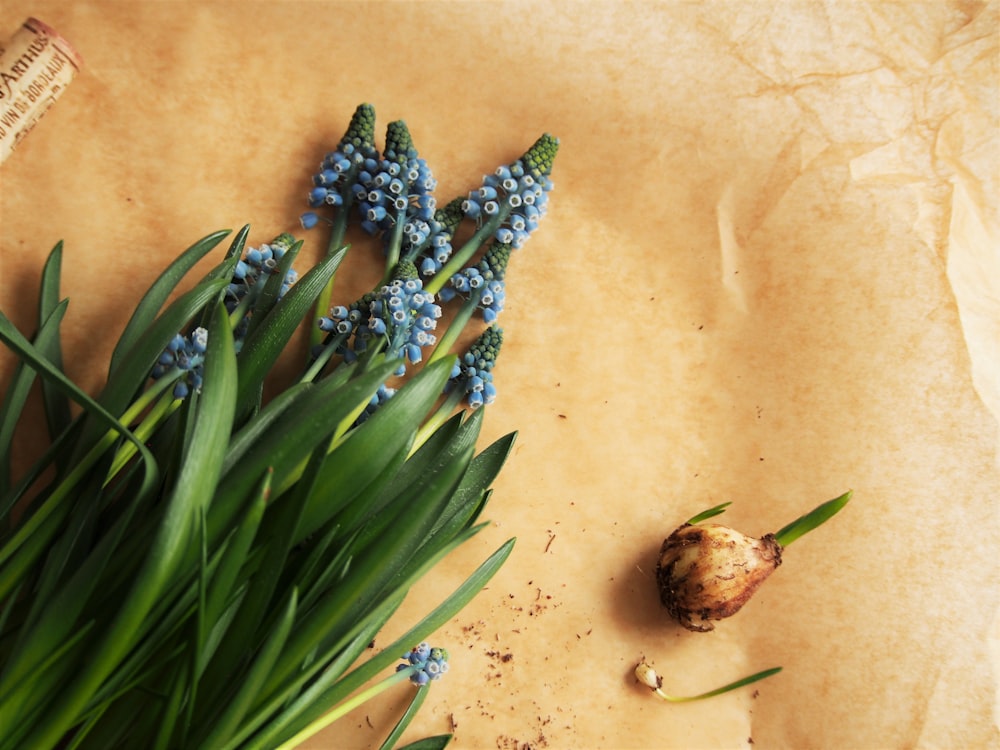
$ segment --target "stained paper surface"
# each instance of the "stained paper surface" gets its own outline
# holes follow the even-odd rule
[[[997,748],[1000,509],[1000,262],[997,3],[305,2],[4,2],[4,35],[35,15],[69,39],[87,62],[70,89],[0,170],[0,308],[26,331],[33,325],[38,275],[49,249],[62,238],[67,369],[94,392],[114,343],[141,292],[179,251],[210,231],[252,223],[252,245],[295,228],[313,170],[342,133],[357,103],[372,102],[381,126],[403,117],[438,179],[440,201],[475,188],[483,174],[519,156],[543,131],[561,138],[549,213],[508,272],[504,346],[482,444],[515,429],[520,435],[485,515],[495,522],[418,586],[376,648],[427,612],[507,537],[518,537],[514,554],[485,592],[433,639],[452,650],[452,670],[433,690],[407,738],[454,731],[456,748],[893,748]],[[725,523],[761,535],[849,488],[855,496],[842,514],[786,551],[784,564],[744,610],[709,634],[691,634],[667,621],[652,575],[659,544],[676,525],[706,507],[732,500]],[[409,698],[403,686],[307,742],[306,748],[376,748]],[[657,668],[669,693],[694,694],[773,665],[785,670],[759,685],[698,704],[666,705],[635,684],[631,670],[642,656]],[[379,259],[354,254],[339,275],[341,300],[351,300],[377,280]],[[39,450],[43,436],[26,434],[17,445],[19,461]],[[325,237],[306,233],[306,257],[318,258]],[[1,353],[0,386],[8,384],[13,358]]]

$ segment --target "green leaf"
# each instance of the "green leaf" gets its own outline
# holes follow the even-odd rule
[[[840,496],[824,503],[784,527],[775,534],[775,539],[780,546],[785,547],[805,534],[823,524],[837,513],[845,506],[852,496],[852,491],[848,491]]]
[[[0,597],[8,593],[34,560],[44,552],[48,541],[58,530],[62,520],[69,511],[67,494],[86,472],[89,460],[91,464],[103,450],[99,442],[36,511],[20,525],[11,538],[6,540],[0,554]],[[121,435],[134,444],[141,457],[144,467],[144,477],[137,494],[141,498],[150,492],[158,476],[157,466],[147,448],[113,415],[83,392],[36,350],[4,315],[0,312],[0,338],[42,377],[48,379],[84,407],[96,425],[103,425],[110,436]],[[18,558],[10,560],[16,553]]]
[[[447,502],[450,492],[460,479],[471,458],[471,453],[463,462],[457,460],[420,494],[412,496],[412,503],[397,513],[399,533],[385,536],[379,543],[366,549],[353,561],[349,573],[338,584],[298,625],[264,693],[268,695],[280,689],[280,683],[293,675],[316,644],[342,637],[350,620],[387,595],[385,586],[408,562],[437,518],[437,512]]]
[[[243,515],[223,550],[220,562],[208,585],[204,610],[206,623],[209,628],[213,628],[229,605],[231,594],[257,535],[270,494],[272,472],[267,470],[247,512]],[[199,641],[199,654],[203,650],[205,643]],[[200,677],[201,668],[195,676]]]
[[[35,371],[29,366],[27,360],[22,359],[18,364],[0,408],[0,494],[9,491],[11,484],[11,449],[16,428],[36,375]],[[55,307],[42,324],[35,338],[34,345],[40,356],[45,356],[44,352],[51,350],[53,341],[58,342],[59,326],[67,308],[68,302],[63,302]],[[4,508],[2,517],[5,517],[11,508]]]
[[[7,517],[12,509],[21,501],[26,498],[28,492],[39,480],[44,478],[46,470],[64,454],[70,453],[73,449],[74,441],[82,428],[83,420],[79,415],[73,422],[45,451],[7,492],[0,501],[0,519]],[[34,512],[34,508],[46,500],[46,492],[40,491],[25,504],[23,518]]]
[[[60,282],[63,245],[61,239],[53,248],[43,268],[39,293],[38,317],[40,330],[60,306]],[[54,439],[66,429],[71,421],[69,402],[65,395],[46,381],[42,381],[42,395],[50,438]],[[63,370],[62,347],[57,325],[57,329],[50,340],[43,342],[37,337],[35,343],[41,353],[49,359],[57,369]]]
[[[718,688],[693,696],[675,696],[667,695],[657,688],[656,693],[669,702],[689,702],[701,700],[717,696],[748,685],[778,673],[782,670],[782,667],[776,667],[761,671]]]
[[[155,317],[182,278],[231,231],[223,230],[208,235],[190,247],[166,268],[148,290],[135,309],[113,352],[109,372],[114,372],[121,363],[126,353],[145,337]],[[177,326],[175,332],[181,328]]]
[[[273,484],[281,493],[287,484],[300,476],[308,457],[316,446],[327,440],[336,424],[359,406],[366,403],[395,368],[395,363],[381,360],[379,365],[344,384],[335,381],[319,383],[308,388],[259,436],[238,461],[226,463],[230,467],[209,510],[209,549],[213,548],[231,523],[234,516],[258,476],[259,467],[269,465],[274,469]]]
[[[248,450],[272,428],[275,421],[306,392],[314,386],[310,383],[299,383],[283,391],[274,398],[249,421],[238,430],[231,439],[222,471],[227,474],[239,460],[245,455]]]
[[[272,621],[279,611],[270,606],[275,599],[276,586],[285,567],[305,499],[308,494],[317,468],[326,452],[322,444],[314,454],[302,477],[285,497],[286,502],[269,506],[263,516],[263,528],[256,540],[260,561],[253,571],[244,573],[248,577],[246,594],[241,601],[234,619],[242,625],[223,640],[204,674],[203,699],[198,709],[198,721],[202,721],[225,692],[234,690],[231,676],[238,673],[241,662],[259,646],[273,626]],[[285,596],[280,590],[276,598]],[[307,604],[300,600],[303,607]]]
[[[507,560],[516,542],[513,538],[506,542],[491,555],[450,595],[435,608],[399,638],[337,682],[305,706],[296,719],[283,727],[279,736],[265,735],[266,744],[253,744],[254,749],[272,746],[281,740],[291,737],[370,680],[399,660],[400,655],[446,624],[466,606],[486,585]]]
[[[450,742],[453,736],[449,734],[432,736],[418,740],[408,744],[399,750],[443,750]]]
[[[357,527],[359,516],[376,512],[380,506],[351,502],[375,481],[386,479],[391,466],[398,463],[399,454],[410,445],[420,423],[439,395],[451,368],[450,362],[443,365],[426,368],[412,379],[333,450],[320,471],[300,528],[299,539],[315,530],[342,508],[347,508],[340,521],[345,531],[350,531]]]
[[[365,650],[369,649],[376,635],[398,608],[402,601],[402,596],[385,601],[379,609],[357,623],[357,634],[331,659],[320,659],[308,670],[301,673],[284,692],[276,696],[267,704],[255,706],[252,715],[247,716],[241,728],[225,746],[222,750],[235,750],[235,748],[269,750],[276,745],[276,740],[305,707],[315,707],[316,696],[320,695],[347,670]]]
[[[412,721],[423,704],[430,691],[428,686],[412,691],[412,698],[406,709],[389,734],[380,746],[380,750],[392,750]]]
[[[93,693],[114,670],[139,639],[144,629],[145,618],[168,586],[191,541],[195,517],[211,498],[218,480],[235,409],[236,371],[235,354],[224,307],[219,303],[209,332],[208,349],[205,359],[203,396],[199,402],[199,415],[182,468],[167,504],[163,521],[127,597],[90,655],[88,662],[76,673],[55,698],[46,720],[34,727],[23,744],[29,747],[45,747],[53,745],[73,726]]]
[[[730,502],[725,502],[705,510],[687,520],[687,525],[693,525],[704,521],[724,513],[727,508],[733,503]]]
[[[289,339],[310,309],[315,299],[335,272],[345,253],[341,252],[323,259],[295,284],[245,341],[240,353],[239,386],[238,396],[239,414],[245,416],[251,413],[258,404],[258,394],[264,379],[286,346]]]
[[[242,678],[239,689],[234,697],[211,725],[211,732],[197,745],[205,750],[214,750],[224,743],[226,739],[238,730],[240,722],[251,706],[265,680],[273,666],[278,659],[291,631],[297,608],[297,591],[293,589],[283,614],[264,646],[260,650],[247,674]]]
[[[253,306],[253,314],[249,322],[247,336],[252,336],[254,332],[270,313],[279,300],[280,291],[285,282],[285,279],[301,249],[303,243],[301,240],[294,243],[284,254],[274,272],[269,275],[259,296]]]

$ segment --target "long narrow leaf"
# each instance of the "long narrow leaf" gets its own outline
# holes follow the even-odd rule
[[[210,331],[205,363],[205,386],[199,406],[201,411],[186,459],[168,504],[163,523],[129,595],[86,664],[56,698],[47,722],[37,725],[24,741],[27,747],[49,747],[77,722],[91,695],[134,645],[141,633],[144,619],[167,585],[191,538],[194,526],[193,515],[206,506],[216,486],[235,409],[236,367],[232,338],[229,334],[228,318],[220,302]]]
[[[247,336],[253,336],[255,331],[270,313],[279,300],[282,287],[284,286],[286,277],[301,249],[303,243],[301,240],[294,243],[281,258],[275,271],[268,276],[263,289],[253,306],[253,314],[250,319]]]
[[[29,366],[26,360],[21,360],[0,406],[0,493],[6,493],[11,485],[11,470],[10,461],[15,429],[20,418],[36,375],[35,371]],[[47,352],[51,350],[53,341],[58,342],[59,326],[69,303],[64,302],[55,307],[42,324],[35,337],[34,345],[41,356],[45,357]],[[53,363],[53,368],[62,370],[57,364]]]
[[[56,311],[62,301],[60,297],[60,286],[63,245],[61,239],[50,253],[43,268],[39,292],[38,317],[40,330]],[[63,393],[43,379],[42,384],[43,401],[50,438],[54,439],[66,429],[71,420],[69,401]],[[57,369],[63,370],[62,345],[58,330],[44,343],[37,337],[35,343],[41,353],[49,359]]]
[[[360,687],[398,661],[400,655],[417,643],[425,640],[427,636],[444,625],[462,610],[487,584],[508,558],[515,544],[513,537],[506,542],[491,555],[450,595],[438,606],[396,640],[336,683],[304,709],[294,722],[284,724],[283,731],[276,735],[265,735],[262,743],[255,742],[251,747],[255,750],[273,746],[279,741],[292,736]]]
[[[135,445],[142,459],[145,471],[139,494],[144,495],[150,491],[158,476],[157,466],[147,448],[112,414],[84,393],[61,372],[48,362],[2,313],[0,313],[0,339],[12,349],[42,377],[49,380],[82,406],[96,422],[124,437]],[[44,525],[48,513],[58,516],[65,512],[56,508],[54,503],[47,503],[33,515],[28,523],[20,528],[17,535],[5,544],[0,556],[7,557],[26,541],[30,534],[27,530],[29,524]],[[39,536],[34,536],[31,541],[39,546],[44,540]]]
[[[256,479],[255,467],[270,465],[274,471],[274,487],[281,488],[294,477],[299,477],[308,457],[316,446],[327,439],[337,422],[355,410],[359,404],[366,403],[395,368],[395,363],[383,361],[379,366],[355,378],[346,385],[322,382],[304,391],[299,399],[281,414],[270,429],[259,435],[253,445],[246,450],[240,460],[231,465],[209,510],[209,545],[211,550],[219,540]]]
[[[341,508],[350,505],[352,500],[374,481],[383,477],[401,450],[412,444],[416,428],[440,393],[442,377],[446,367],[429,368],[410,381],[372,416],[336,447],[322,468],[303,518],[300,537],[310,533]],[[352,529],[358,519],[349,510],[346,529]],[[352,506],[363,511],[362,503],[357,503]],[[450,363],[444,363],[450,373]]]
[[[317,697],[322,695],[360,656],[365,650],[370,648],[374,638],[402,603],[403,597],[399,596],[385,601],[380,608],[358,623],[357,632],[333,658],[318,660],[314,669],[303,672],[284,692],[272,698],[269,704],[255,707],[252,714],[247,716],[240,729],[221,750],[264,748],[268,750],[274,747],[274,737],[281,735],[306,707],[314,706]]]
[[[404,514],[400,513],[400,523],[406,525],[407,533],[386,538],[377,548],[367,548],[352,566],[350,573],[326,599],[298,625],[279,664],[275,666],[274,677],[268,682],[265,694],[278,690],[281,682],[293,674],[316,643],[342,635],[347,613],[359,613],[384,594],[384,586],[409,559],[419,547],[423,536],[434,524],[437,512],[447,501],[449,492],[459,481],[471,457],[471,452],[464,462],[456,462],[438,477],[434,486],[414,501]]]
[[[280,302],[246,340],[240,354],[240,373],[238,398],[239,414],[247,415],[256,404],[256,396],[265,377],[285,348],[290,337],[311,308],[315,299],[335,272],[346,251],[342,251],[321,261],[293,286]]]
[[[145,337],[150,326],[159,311],[184,276],[231,231],[221,230],[204,237],[185,251],[162,272],[137,305],[113,352],[109,372],[116,370],[126,353],[141,339]]]
[[[211,732],[202,741],[199,746],[204,750],[215,750],[238,729],[240,722],[251,706],[272,667],[277,660],[292,628],[297,608],[297,591],[293,589],[283,614],[266,643],[259,652],[251,668],[241,682],[239,689],[233,699],[211,726]]]

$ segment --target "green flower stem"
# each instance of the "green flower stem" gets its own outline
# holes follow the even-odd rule
[[[427,362],[431,363],[448,355],[459,337],[466,327],[477,307],[479,302],[477,295],[473,294],[465,301],[451,322],[448,328],[438,341]]]
[[[304,374],[300,377],[299,382],[311,382],[321,373],[323,369],[336,352],[337,348],[346,340],[347,334],[337,334],[319,342],[317,345],[322,347],[321,351],[309,365]],[[318,325],[315,329],[319,330]]]
[[[164,393],[182,373],[178,368],[176,371],[155,381],[148,391],[144,392],[141,398],[145,400],[151,400],[159,394],[159,399],[137,427],[132,431],[137,439],[144,442],[149,439],[158,428],[183,404],[183,400],[174,398],[172,393]],[[128,442],[121,446],[116,454],[102,486],[106,487],[138,451],[134,443]]]
[[[813,510],[790,523],[775,533],[775,539],[780,546],[786,547],[794,541],[827,521],[844,507],[853,495],[850,490],[840,496],[822,504]]]
[[[318,719],[285,742],[278,746],[277,750],[292,750],[300,744],[359,706],[383,692],[394,685],[407,679],[417,671],[414,666],[409,666],[394,673],[342,703]]]
[[[410,455],[414,454],[445,421],[450,417],[454,410],[461,402],[465,395],[459,388],[453,388],[443,402],[419,429],[416,434],[410,451]]]
[[[486,240],[494,234],[501,224],[509,215],[511,211],[511,205],[505,201],[496,214],[480,226],[472,236],[429,281],[425,287],[425,291],[436,294],[447,283],[451,276],[460,271],[471,259],[475,253]]]
[[[404,224],[403,220],[405,216],[405,209],[396,213],[393,229],[386,251],[385,273],[379,286],[387,284],[392,280],[392,273],[400,259],[400,254]]]
[[[353,192],[348,188],[342,193],[343,203],[336,212],[332,226],[331,235],[327,245],[327,256],[333,255],[342,248],[348,220],[350,209],[353,204]],[[314,310],[313,323],[310,335],[310,345],[315,346],[321,344],[323,339],[323,332],[318,328],[317,321],[322,317],[326,315],[329,309],[336,273],[335,273],[317,297]],[[350,185],[355,178],[351,177],[345,184]]]

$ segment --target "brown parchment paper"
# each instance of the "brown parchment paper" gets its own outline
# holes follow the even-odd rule
[[[978,748],[997,747],[1000,274],[998,215],[998,4],[974,2],[497,2],[6,2],[1,21],[8,36],[30,15],[44,20],[77,46],[85,65],[71,87],[0,171],[0,308],[27,332],[32,327],[38,275],[51,245],[65,240],[64,294],[72,300],[64,327],[67,369],[92,391],[98,387],[113,343],[142,291],[176,253],[210,231],[251,222],[254,245],[295,227],[312,171],[361,101],[375,104],[381,124],[405,118],[446,199],[475,187],[482,174],[515,158],[544,130],[562,138],[549,215],[510,268],[497,401],[488,411],[482,444],[516,428],[519,440],[487,510],[493,525],[443,563],[412,595],[382,644],[432,607],[505,539],[517,536],[515,553],[486,591],[433,639],[452,650],[452,671],[434,689],[407,738],[454,731],[456,748]],[[855,497],[840,517],[786,551],[784,565],[743,611],[708,635],[691,634],[670,623],[658,603],[652,573],[659,543],[677,524],[708,506],[732,500],[725,521],[748,533],[765,534],[850,487]],[[408,698],[402,686],[306,743],[307,748],[376,748]],[[666,705],[635,684],[631,669],[643,655],[663,675],[667,692],[694,694],[772,665],[785,671],[756,686],[698,704]],[[376,280],[378,260],[355,254],[339,274],[341,299],[352,299]],[[21,462],[40,450],[42,435],[27,432],[17,442]],[[306,259],[319,257],[322,235],[307,233]],[[6,386],[14,361],[2,352],[0,386]]]

